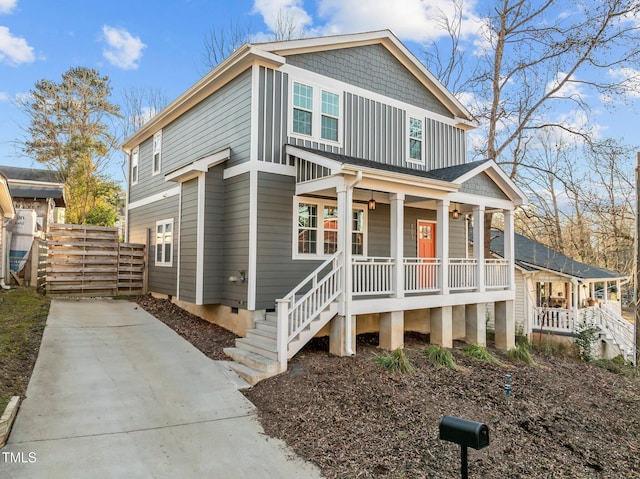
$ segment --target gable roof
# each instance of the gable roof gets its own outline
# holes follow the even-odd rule
[[[475,128],[478,124],[471,114],[400,41],[389,29],[372,32],[312,38],[279,42],[244,44],[150,120],[123,142],[122,149],[127,153],[210,95],[224,86],[255,63],[277,69],[286,63],[286,55],[324,51],[328,50],[378,44],[383,46],[419,80],[452,114],[458,121],[460,127],[466,129]]]
[[[598,280],[607,281],[628,278],[624,274],[600,268],[574,260],[552,249],[522,235],[514,234],[515,263],[527,271],[538,271],[542,269],[551,271],[583,280]],[[504,249],[504,237],[502,231],[492,230],[491,250],[502,257]]]
[[[65,207],[64,187],[64,183],[59,180],[57,172],[52,170],[4,166],[0,165],[0,171],[7,179],[11,195],[16,198],[53,199],[57,207]]]

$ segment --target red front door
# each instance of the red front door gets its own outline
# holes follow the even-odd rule
[[[424,264],[418,266],[418,288],[428,288],[436,286],[436,266],[433,260],[436,256],[436,224],[432,222],[426,221],[418,220],[417,225],[417,234],[418,242],[417,246],[418,258],[421,258]]]

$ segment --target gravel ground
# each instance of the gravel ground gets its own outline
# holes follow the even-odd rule
[[[433,367],[421,353],[428,345],[428,335],[406,334],[404,351],[416,370],[409,374],[389,373],[372,361],[379,354],[376,335],[359,336],[355,358],[340,358],[329,355],[327,338],[316,338],[290,361],[288,372],[261,382],[244,393],[256,405],[265,432],[286,442],[301,456],[316,463],[328,478],[450,478],[459,476],[460,452],[458,445],[438,440],[438,423],[443,414],[448,414],[486,423],[490,431],[490,446],[479,451],[469,449],[469,476],[479,478],[640,478],[640,384],[639,379],[582,363],[567,355],[548,356],[534,353],[535,365],[527,365],[513,361],[501,352],[488,348],[499,360],[499,364],[490,364],[469,358],[461,351],[462,343],[456,343],[452,353],[459,367],[455,370]],[[169,302],[146,297],[135,298],[141,306],[174,329],[211,358],[226,359],[221,348],[232,345],[236,335],[184,311]],[[504,389],[506,374],[511,374],[512,390],[510,401],[506,401]]]

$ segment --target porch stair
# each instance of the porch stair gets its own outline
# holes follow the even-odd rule
[[[340,279],[341,264],[340,262],[341,252],[338,252],[328,259],[282,299],[277,301],[277,312],[266,314],[264,319],[255,321],[255,327],[247,331],[246,337],[236,339],[236,345],[232,348],[225,348],[224,352],[234,360],[228,366],[251,385],[255,385],[259,381],[286,371],[288,361],[338,313],[338,298],[341,294]]]

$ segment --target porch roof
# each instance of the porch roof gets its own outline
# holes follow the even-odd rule
[[[574,260],[550,248],[519,234],[514,234],[515,263],[528,271],[533,271],[545,269],[582,280],[592,280],[609,281],[628,278],[624,274],[600,268]],[[491,234],[491,250],[502,257],[504,249],[504,242],[503,231],[493,230]]]

